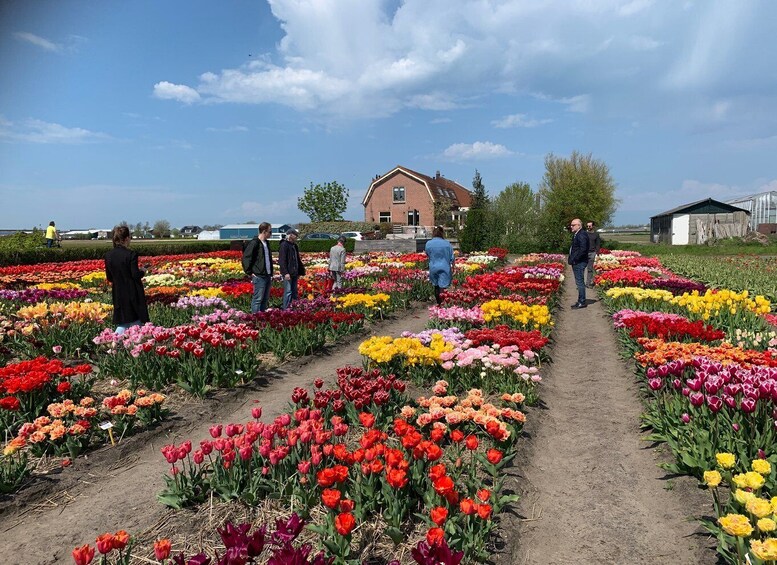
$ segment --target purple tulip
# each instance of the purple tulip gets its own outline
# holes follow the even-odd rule
[[[689,398],[692,405],[697,407],[702,405],[703,404],[705,399],[704,394],[697,392],[693,392],[695,393],[690,394]]]
[[[690,379],[686,381],[687,386],[693,391],[698,393],[701,389],[703,384],[701,380],[697,378],[698,379]]]
[[[717,396],[707,396],[706,399],[707,405],[712,412],[716,413],[722,408],[723,402],[721,398]]]
[[[736,409],[737,407],[737,401],[735,397],[727,395],[724,395],[723,398],[724,403],[731,409]]]
[[[682,388],[682,382],[680,379],[676,378],[672,381],[672,385],[676,391]]]
[[[656,378],[658,373],[656,369],[653,367],[651,367],[647,369],[646,375],[648,379]]]
[[[687,397],[690,395],[691,391],[688,387],[683,387],[682,392],[683,395]]]
[[[759,448],[757,453],[757,457],[760,459],[766,459],[766,454],[764,450],[760,448]]]
[[[732,424],[732,429],[736,432],[737,432],[741,429],[740,428],[739,424],[735,423]]]
[[[658,373],[661,378],[665,378],[669,373],[669,369],[667,365],[663,365],[659,367],[658,368]]]
[[[690,423],[691,419],[690,415],[687,413],[683,413],[681,417],[681,421],[686,424]]]
[[[741,401],[740,406],[743,412],[747,413],[751,413],[755,411],[757,403],[757,401],[751,398],[746,398]]]

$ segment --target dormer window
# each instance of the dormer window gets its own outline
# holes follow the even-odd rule
[[[405,187],[393,187],[393,203],[405,203]]]

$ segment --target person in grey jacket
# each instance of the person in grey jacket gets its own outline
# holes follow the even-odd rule
[[[338,237],[337,242],[330,250],[329,267],[330,279],[332,282],[332,289],[342,288],[341,276],[345,269],[346,259],[346,250],[344,246],[346,239],[343,235]]]
[[[594,278],[595,274],[594,266],[596,258],[599,253],[601,246],[601,238],[599,234],[595,229],[595,223],[592,221],[588,221],[586,225],[587,234],[589,238],[589,244],[588,259],[586,273],[586,287],[593,288],[594,284]]]
[[[282,308],[287,310],[291,302],[298,299],[298,290],[297,286],[299,277],[305,275],[305,269],[302,263],[298,246],[296,244],[299,234],[296,229],[291,229],[286,232],[286,239],[280,243],[278,264],[281,275],[283,279],[284,291]]]

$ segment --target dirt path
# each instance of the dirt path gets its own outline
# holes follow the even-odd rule
[[[563,302],[556,321],[552,366],[543,376],[542,393],[545,408],[530,411],[527,432],[530,437],[522,457],[516,461],[517,482],[524,495],[512,523],[518,528],[519,541],[497,560],[502,564],[685,564],[716,563],[714,550],[692,516],[708,512],[709,499],[690,478],[667,479],[657,464],[662,454],[641,439],[639,428],[641,405],[633,371],[619,356],[614,331],[602,305],[592,299],[594,292],[589,290],[588,308],[577,311],[569,308],[576,293],[571,269],[567,269]]]
[[[208,437],[208,427],[214,423],[243,422],[248,421],[255,400],[259,400],[263,408],[263,421],[269,421],[286,409],[294,386],[311,388],[314,380],[320,377],[330,384],[334,382],[336,368],[346,365],[361,365],[362,359],[357,350],[358,344],[366,337],[362,334],[348,339],[336,347],[317,355],[290,361],[250,386],[189,405],[183,414],[162,429],[133,438],[116,448],[103,449],[74,463],[73,467],[46,480],[35,488],[44,488],[48,493],[27,502],[31,497],[22,493],[17,500],[0,508],[0,562],[4,564],[37,564],[72,563],[70,553],[75,546],[91,542],[103,532],[124,529],[131,533],[139,533],[153,526],[169,511],[154,498],[164,485],[163,477],[169,468],[159,450],[162,445],[191,439],[196,442]],[[416,332],[424,329],[428,320],[426,305],[421,305],[373,327],[374,333],[381,335],[397,335],[406,330]]]

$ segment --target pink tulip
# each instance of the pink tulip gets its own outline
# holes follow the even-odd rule
[[[211,437],[215,439],[220,437],[222,432],[222,426],[223,425],[220,424],[209,427],[209,431]]]
[[[656,379],[650,379],[648,382],[649,388],[654,391],[660,390],[661,389],[663,385],[663,381],[658,378],[654,378]]]
[[[697,407],[702,405],[704,402],[704,397],[703,393],[695,392],[690,394],[689,398],[692,405]]]
[[[691,418],[689,414],[687,413],[683,413],[681,417],[681,421],[686,424],[688,424],[691,420]]]
[[[737,432],[741,429],[740,428],[739,424],[735,423],[732,424],[732,429],[736,432]]]
[[[257,420],[261,418],[262,414],[262,408],[260,407],[254,407],[256,408],[252,408],[251,413],[253,418]]]

